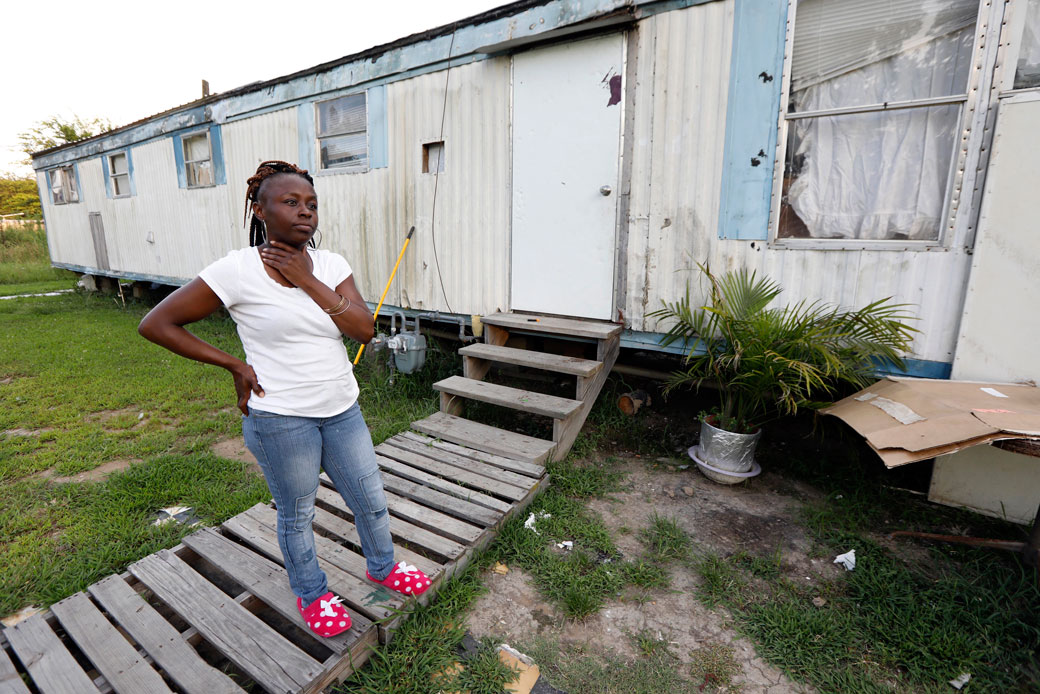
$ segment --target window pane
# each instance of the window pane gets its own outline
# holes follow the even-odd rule
[[[61,204],[66,202],[64,194],[63,179],[63,173],[61,169],[56,169],[51,172],[50,180],[51,184],[52,199],[55,204]]]
[[[365,132],[367,127],[365,94],[361,93],[319,103],[318,108],[318,137],[343,134]]]
[[[962,94],[966,92],[979,0],[915,0],[911,2],[893,2],[889,0],[799,0],[796,11],[794,43],[792,49],[792,79],[790,112]]]
[[[113,155],[110,158],[110,167],[112,175],[123,174],[128,172],[127,163],[127,158],[125,153]]]
[[[898,240],[938,240],[956,133],[960,119],[961,105],[931,107],[795,120],[790,122],[778,237],[783,238]]]
[[[187,183],[188,187],[194,187],[214,185],[214,181],[211,163],[207,161],[191,163],[186,164]]]
[[[348,167],[362,167],[367,165],[367,137],[365,133],[354,135],[349,135],[327,138],[320,140],[321,160],[321,168]]]
[[[204,133],[199,135],[195,135],[183,138],[184,156],[186,162],[202,161],[210,159],[210,153],[208,135]]]
[[[63,185],[63,193],[66,202],[78,202],[78,191],[75,179],[75,171],[73,167],[66,167],[61,170]]]
[[[113,194],[118,197],[118,196],[130,195],[129,178],[127,174],[120,174],[112,177]]]
[[[1035,87],[1040,87],[1040,0],[1030,0],[1026,12],[1025,25],[1020,47],[1014,84],[1015,89]]]

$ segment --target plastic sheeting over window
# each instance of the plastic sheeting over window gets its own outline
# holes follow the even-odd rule
[[[783,192],[778,238],[935,241],[939,238],[957,135],[972,57],[978,0],[925,0],[909,3],[890,0],[800,0],[796,13]],[[936,98],[954,103],[931,104]]]
[[[1040,87],[1040,0],[1029,0],[1026,12],[1024,26],[1013,85],[1015,89]]]

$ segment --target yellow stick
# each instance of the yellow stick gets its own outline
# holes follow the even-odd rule
[[[399,265],[404,255],[406,249],[415,230],[413,225],[407,235],[394,267],[378,303],[374,313],[374,320],[378,317],[379,312],[393,280]],[[366,345],[362,344],[353,362],[354,366],[358,364],[365,346]]]

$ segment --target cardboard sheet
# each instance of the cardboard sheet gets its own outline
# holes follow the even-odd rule
[[[1004,439],[1040,439],[1040,389],[1032,385],[984,383],[889,377],[820,411],[840,418],[864,437],[888,468],[923,460],[972,446]]]

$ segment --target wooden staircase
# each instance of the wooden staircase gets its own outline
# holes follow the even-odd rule
[[[485,342],[466,346],[459,350],[464,358],[464,376],[451,376],[433,385],[441,394],[440,412],[412,424],[413,429],[433,437],[496,455],[537,464],[566,457],[618,356],[621,326],[605,322],[511,313],[496,313],[483,318]],[[479,401],[551,418],[553,422],[552,440],[541,439],[471,421],[462,417],[464,399]],[[493,363],[502,363],[574,376],[576,380],[573,398],[561,397],[491,383],[485,380]],[[506,346],[511,335],[524,333],[592,342],[596,344],[596,358],[592,360]]]

